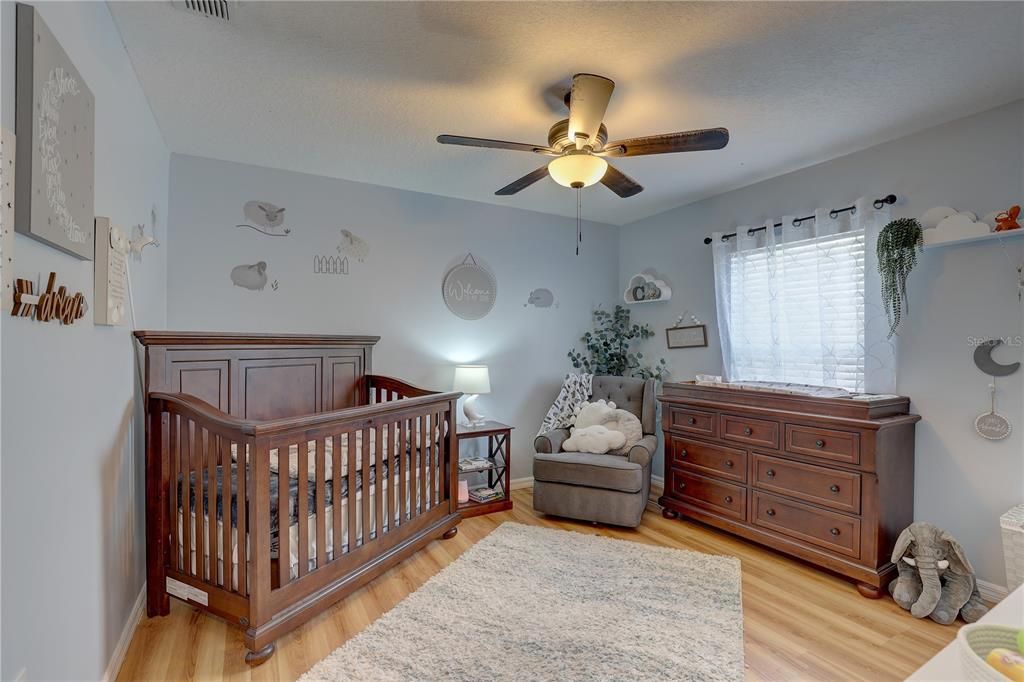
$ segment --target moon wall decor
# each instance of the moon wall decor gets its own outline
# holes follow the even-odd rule
[[[1016,372],[1020,367],[1022,363],[1018,362],[1005,365],[997,362],[992,358],[992,354],[996,347],[1002,344],[1001,339],[992,339],[978,344],[974,352],[974,361],[979,370],[993,377],[1010,375]]]

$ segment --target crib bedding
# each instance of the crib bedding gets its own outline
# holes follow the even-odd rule
[[[419,469],[414,468],[405,472],[406,490],[404,509],[420,509],[421,501],[418,494]],[[290,573],[293,578],[298,576],[299,521],[293,516],[289,528],[290,548],[289,557]],[[309,570],[313,570],[317,553],[316,540],[317,517],[312,509],[307,517]],[[334,559],[333,534],[334,517],[333,504],[326,504],[325,513],[326,553],[329,561]],[[231,529],[231,547],[232,585],[237,589],[238,534],[236,525],[233,521]],[[341,530],[342,542],[341,553],[349,552],[347,495],[341,499]],[[363,526],[361,502],[363,490],[358,486],[356,494],[356,546],[362,544]],[[179,503],[177,516],[178,542],[177,552],[180,562],[184,554],[182,505]],[[371,499],[370,538],[375,538],[377,534],[377,522],[373,511],[376,486],[371,486],[368,491]],[[218,579],[223,578],[223,548],[220,542],[214,541]],[[385,497],[382,501],[383,508],[387,509],[390,503],[391,485],[395,479],[386,479],[381,486]],[[190,535],[190,561],[193,571],[196,566],[196,535],[193,531]],[[275,526],[271,542],[271,556],[277,558],[279,551],[279,533]],[[435,494],[439,493],[440,478],[428,471],[428,486]],[[384,518],[383,531],[387,531],[392,523],[401,524],[400,511],[396,510],[392,519]],[[203,543],[204,566],[209,567],[210,539],[207,535]],[[218,513],[216,538],[223,537],[223,515]],[[191,505],[190,527],[194,529],[197,521],[194,505]],[[204,513],[202,523],[207,528],[210,517]],[[427,509],[432,506],[432,496],[425,501]],[[407,512],[405,518],[411,518],[411,514]]]

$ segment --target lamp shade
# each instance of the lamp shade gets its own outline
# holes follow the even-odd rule
[[[550,175],[557,183],[567,187],[586,187],[599,182],[607,171],[608,165],[604,159],[584,153],[570,153],[552,160],[548,165],[548,171]]]
[[[462,392],[468,394],[485,394],[490,393],[490,388],[488,367],[484,365],[463,365],[461,366],[456,366],[453,385],[453,390]]]

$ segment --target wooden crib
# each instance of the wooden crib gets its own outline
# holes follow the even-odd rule
[[[372,348],[380,337],[272,335],[140,331],[135,334],[145,348],[147,566],[148,616],[167,615],[172,595],[244,629],[249,663],[260,663],[272,655],[276,640],[438,537],[453,537],[457,531],[457,444],[454,416],[459,392],[436,393],[370,373]]]

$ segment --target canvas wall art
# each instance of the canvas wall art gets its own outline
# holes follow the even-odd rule
[[[27,142],[17,147],[16,168],[18,177],[15,222],[16,230],[84,260],[93,258],[94,216],[94,129],[95,111],[93,95],[66,53],[32,6],[17,4],[16,63],[16,134]]]

